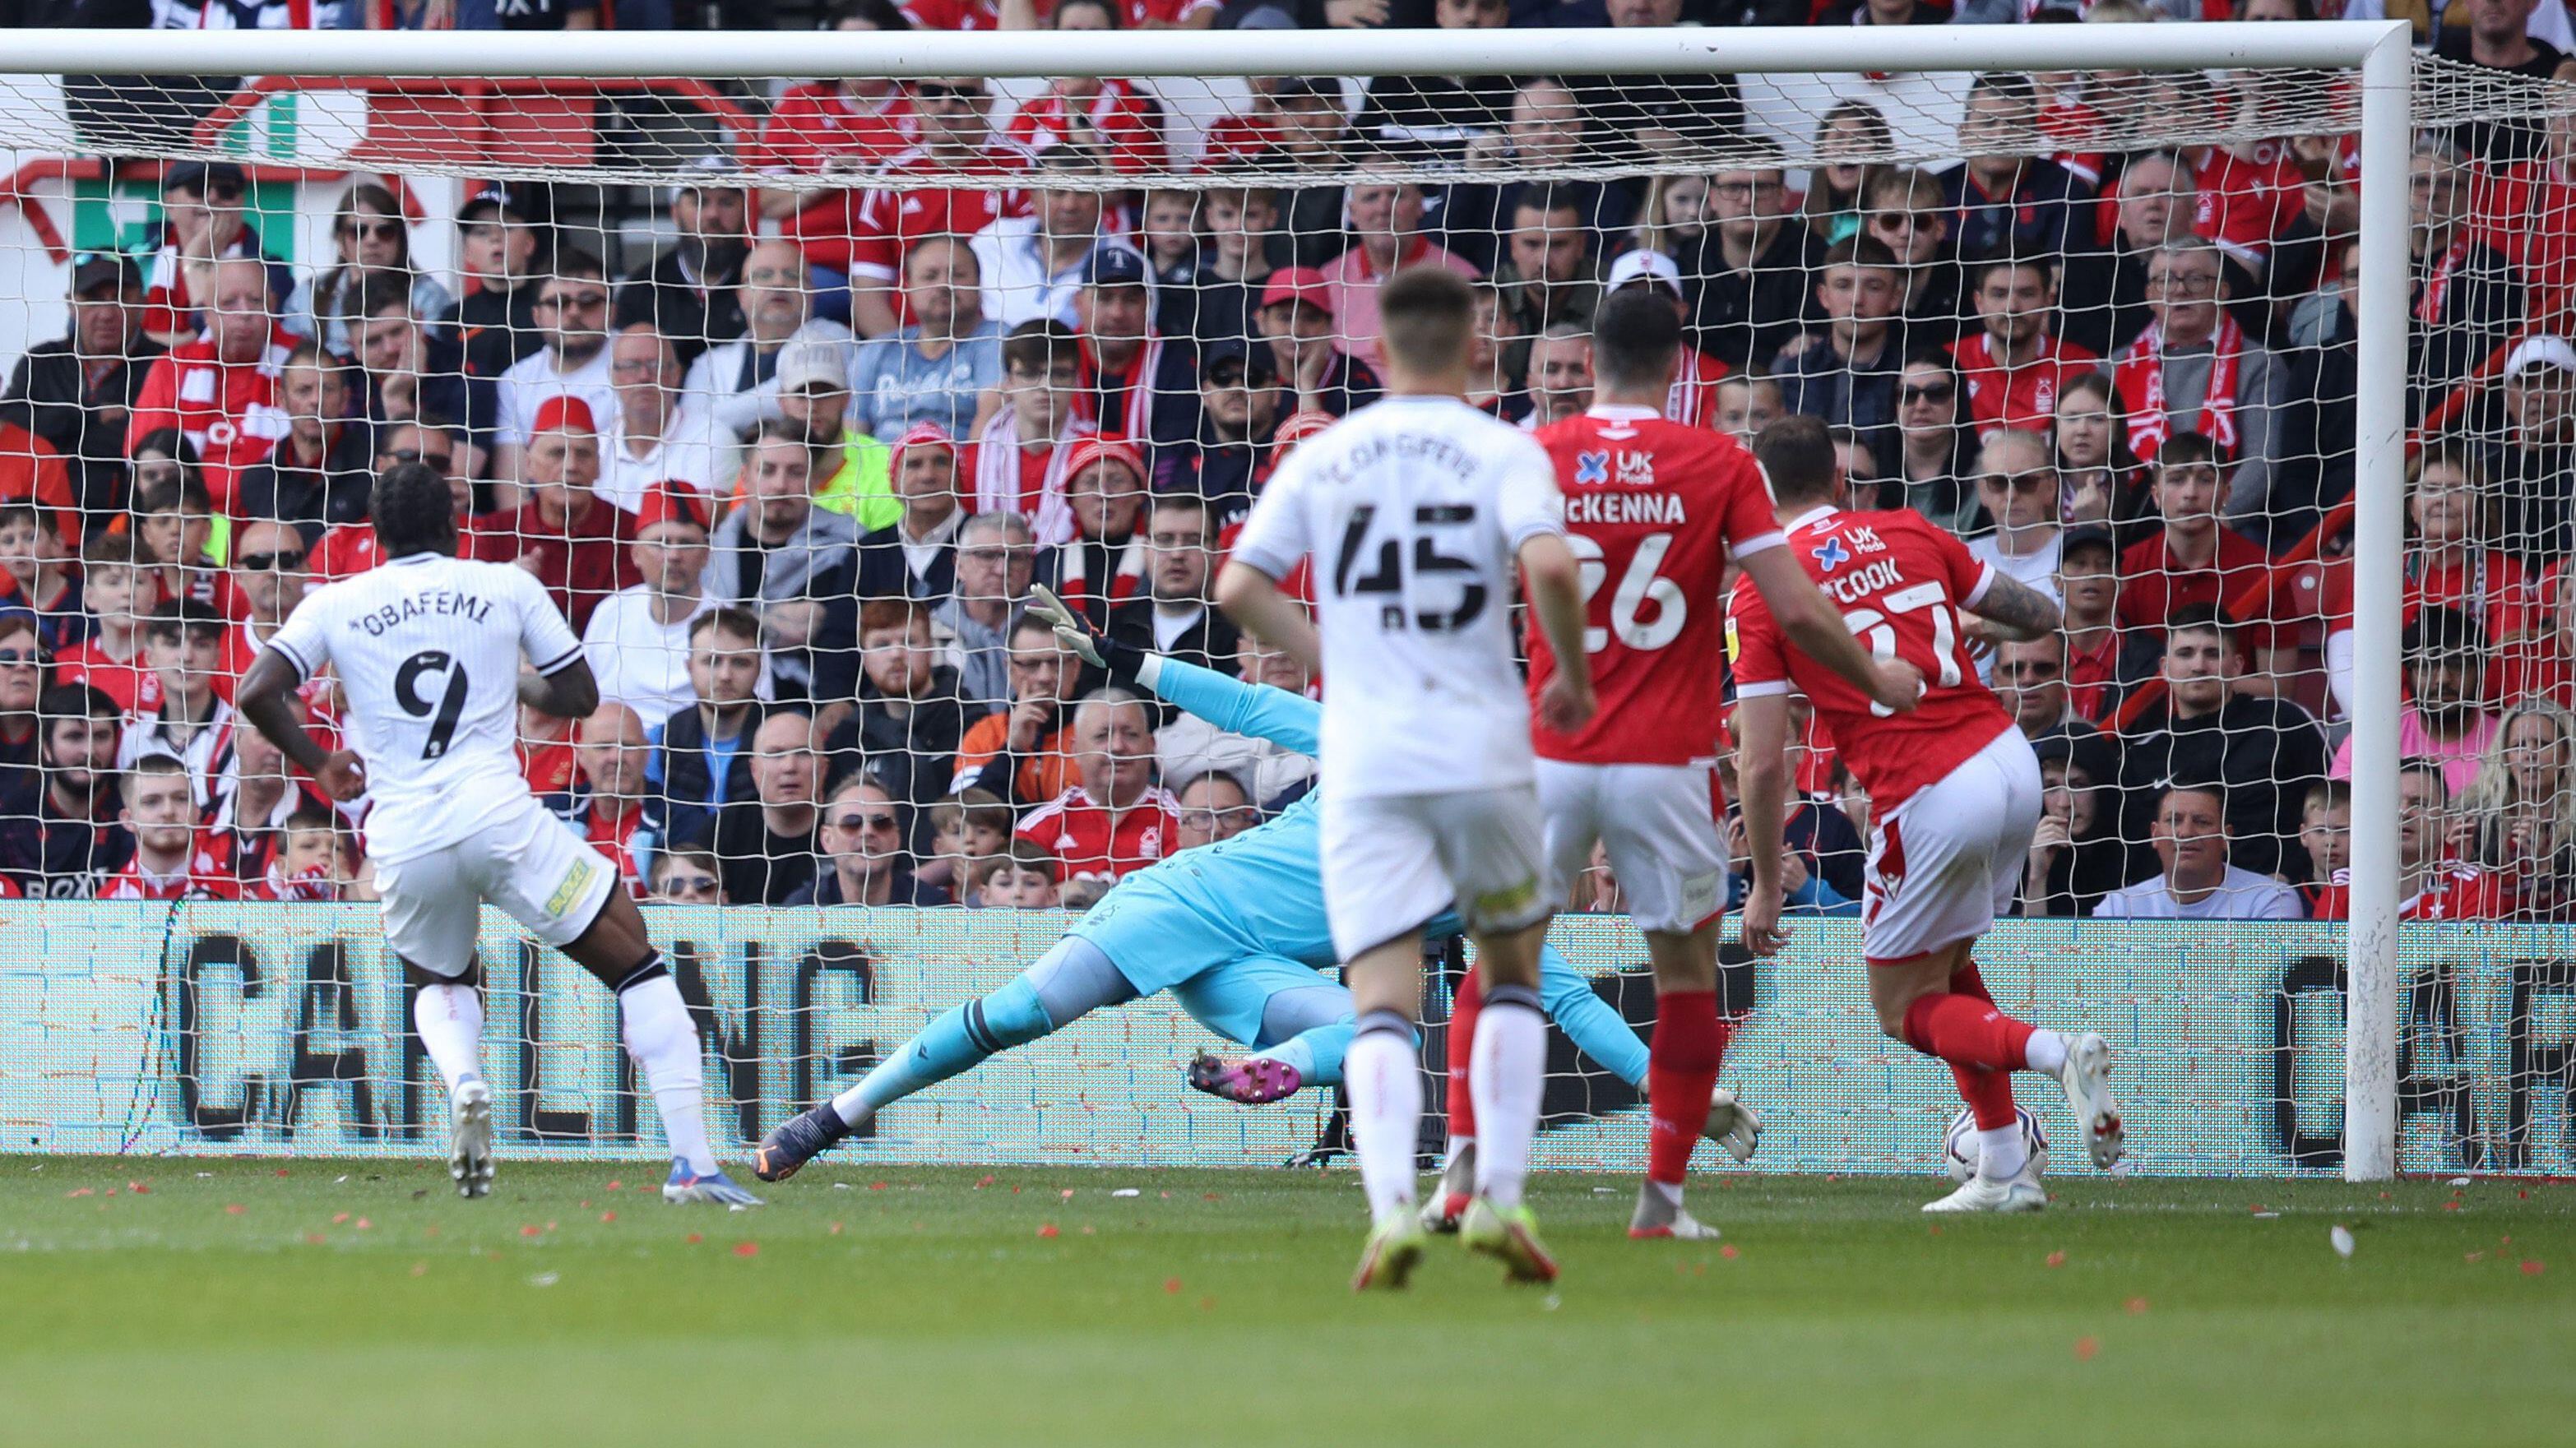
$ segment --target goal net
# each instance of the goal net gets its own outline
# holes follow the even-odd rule
[[[462,552],[531,571],[578,632],[605,702],[586,720],[520,715],[521,773],[642,897],[708,1041],[710,1117],[730,1152],[1029,965],[1118,881],[1282,817],[1314,784],[1305,752],[1107,684],[1024,612],[1041,584],[1117,639],[1302,699],[1321,687],[1211,609],[1208,580],[1281,456],[1383,390],[1376,288],[1395,269],[1439,265],[1472,279],[1479,308],[1471,403],[1535,430],[1594,406],[1587,320],[1614,290],[1668,297],[1688,338],[1665,411],[1740,440],[1792,412],[1832,426],[1856,506],[1919,512],[2065,607],[2066,633],[1982,661],[2044,763],[2048,807],[2021,891],[1977,961],[2000,1002],[2035,1021],[2114,1035],[2140,1170],[2258,1173],[2345,1167],[2347,974],[2387,1028],[2351,1055],[2403,1169],[2569,1171],[2576,886],[2576,582],[2566,563],[2576,459],[2576,90],[2422,58],[2369,172],[2359,42],[2325,65],[2261,38],[2308,27],[2088,24],[1986,38],[1687,32],[1322,36],[715,37],[703,60],[636,45],[473,58],[464,37],[210,37],[116,56],[153,74],[0,77],[14,182],[0,193],[0,883],[0,1118],[21,1150],[433,1151],[442,1108],[378,914],[362,810],[333,804],[230,709],[236,683],[308,590],[380,565],[368,504],[378,474],[411,463],[450,479]],[[1186,1089],[1191,1053],[1276,1046],[1286,961],[1285,886],[1157,946],[1244,969],[1077,1022],[886,1112],[864,1150],[883,1160],[1243,1164],[1335,1147],[1331,1091],[1246,1109]],[[1856,968],[1870,805],[1816,731],[1797,741],[1791,949],[1759,964],[1728,947],[1729,1085],[1770,1115],[1761,1165],[1828,1172],[1926,1169],[1956,1106],[1943,1073],[1877,1033]],[[636,1156],[659,1146],[607,994],[497,911],[478,948],[505,1133],[531,1150]],[[1637,1158],[1651,990],[1613,878],[1570,881],[1542,1165],[1624,1167]],[[1651,578],[1586,578],[1625,630],[1673,617]],[[1440,1076],[1454,947],[1427,973],[1425,1069]],[[1726,681],[1706,681],[1716,807],[1732,797]],[[326,673],[301,694],[310,725],[343,744],[349,701]],[[2365,209],[2404,193],[2406,247],[2366,240]],[[1329,1083],[1331,1032],[1286,1048]],[[431,717],[436,677],[398,702]],[[1068,31],[1106,11],[1058,0]]]

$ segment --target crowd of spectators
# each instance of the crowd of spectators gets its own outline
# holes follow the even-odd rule
[[[78,259],[65,334],[17,358],[0,403],[0,890],[53,897],[367,899],[363,817],[331,806],[231,713],[232,684],[309,588],[375,566],[368,491],[379,468],[420,461],[449,475],[465,550],[540,578],[584,638],[604,703],[586,720],[522,719],[527,780],[654,898],[698,903],[1082,905],[1122,874],[1250,828],[1311,788],[1314,763],[1105,685],[1026,611],[1043,584],[1116,637],[1259,683],[1320,687],[1212,609],[1209,579],[1270,472],[1297,441],[1379,395],[1375,289],[1397,267],[1433,264],[1472,279],[1481,320],[1472,402],[1532,429],[1591,406],[1590,315],[1614,289],[1666,296],[1688,329],[1668,413],[1743,438],[1790,411],[1830,424],[1858,506],[1912,509],[1959,531],[1978,558],[2063,602],[2063,632],[1979,656],[2044,765],[2047,807],[2018,908],[2034,916],[2332,918],[2343,912],[2354,580],[2339,504],[2353,489],[2357,165],[2350,137],[2305,135],[2260,75],[1981,75],[1956,96],[1952,162],[1896,165],[1898,106],[1856,77],[1785,143],[1755,124],[1732,83],[1565,77],[1278,78],[1186,145],[1152,87],[1110,78],[1001,91],[974,77],[813,81],[762,95],[759,132],[689,168],[646,228],[562,226],[545,185],[479,187],[456,214],[455,274],[423,269],[396,189],[359,180],[334,204],[319,265],[281,261],[235,164],[165,166],[154,247]],[[2422,135],[2413,155],[2412,418],[2428,423],[2407,496],[2403,863],[2414,916],[2564,918],[2576,905],[2576,361],[2562,294],[2576,265],[2576,113]],[[2312,0],[1868,3],[1545,0],[837,0],[828,30],[2163,22],[2313,19]],[[745,10],[543,0],[412,0],[333,8],[225,0],[166,23],[539,28],[765,22]],[[1789,828],[1794,906],[1857,912],[1869,808],[1811,730]],[[2455,0],[2424,27],[2437,54],[2519,76],[2558,75],[2569,25],[2560,0]],[[2279,133],[2182,148],[2155,139],[2192,119],[2274,118]],[[342,703],[325,677],[303,704],[329,730]]]

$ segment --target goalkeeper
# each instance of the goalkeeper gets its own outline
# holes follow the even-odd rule
[[[1339,962],[1332,948],[1320,880],[1317,795],[1311,792],[1277,817],[1230,839],[1186,851],[1126,877],[1015,981],[941,1015],[848,1090],[772,1130],[759,1145],[752,1169],[764,1181],[780,1181],[871,1120],[885,1106],[973,1068],[992,1055],[1050,1034],[1089,1012],[1165,991],[1202,1026],[1259,1053],[1229,1068],[1204,1058],[1192,1065],[1192,1085],[1247,1103],[1277,1099],[1304,1087],[1337,1085],[1353,1023],[1348,990],[1318,972]],[[1050,623],[1070,649],[1123,684],[1140,687],[1224,730],[1259,737],[1308,756],[1317,751],[1321,707],[1299,694],[1248,683],[1107,639],[1041,587],[1030,612]],[[1543,953],[1543,1003],[1581,1050],[1634,1086],[1644,1082],[1649,1048],[1552,947]],[[1759,1118],[1721,1093],[1706,1130],[1741,1161],[1755,1148]],[[1435,937],[1461,929],[1454,916],[1442,916],[1426,928]]]

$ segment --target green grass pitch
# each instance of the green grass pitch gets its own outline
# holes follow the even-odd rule
[[[1629,1178],[1549,1176],[1534,1190],[1566,1275],[1554,1291],[1502,1287],[1493,1266],[1441,1243],[1408,1295],[1355,1299],[1345,1287],[1362,1220],[1351,1174],[1036,1168],[920,1171],[827,1160],[746,1213],[664,1207],[654,1166],[504,1162],[491,1200],[459,1202],[434,1164],[5,1158],[0,1179],[0,1443],[33,1445],[978,1444],[1767,1444],[2567,1444],[2576,1418],[2576,1184],[2065,1180],[2045,1215],[1931,1222],[1915,1210],[1939,1183],[1738,1174],[1700,1179],[1696,1205],[1727,1230],[1723,1244],[1629,1243]],[[2339,1223],[2357,1245],[2347,1261],[2329,1243]]]

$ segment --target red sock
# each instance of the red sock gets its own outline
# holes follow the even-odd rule
[[[1717,1014],[1714,991],[1666,992],[1657,999],[1657,1021],[1651,1037],[1648,1094],[1650,1125],[1647,1177],[1657,1182],[1676,1186],[1685,1180],[1692,1152],[1704,1128],[1729,1029]]]
[[[1470,1080],[1470,1067],[1475,1033],[1482,1002],[1481,977],[1472,969],[1462,974],[1454,996],[1447,1041],[1447,1098],[1448,1134],[1453,1139],[1475,1137],[1476,1125]]]
[[[2013,1125],[2017,1119],[2017,1109],[2008,1073],[1973,1066],[1950,1064],[1960,1097],[1970,1108],[1980,1130],[1993,1130]]]
[[[1965,964],[1952,976],[1949,989],[1951,993],[1968,997],[1990,1004],[1995,1004],[1993,997],[1984,984],[1979,969],[1972,961]]]
[[[1991,1003],[1963,995],[1944,992],[1928,994],[1917,999],[1908,1010],[1903,1021],[1905,1041],[1919,1051],[1955,1065],[1982,1067],[2001,1072],[2026,1068],[2025,1045],[2034,1028],[2005,1015]]]

